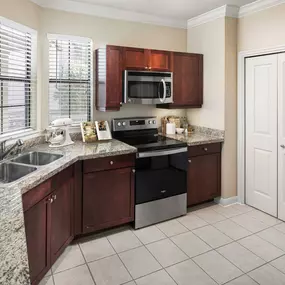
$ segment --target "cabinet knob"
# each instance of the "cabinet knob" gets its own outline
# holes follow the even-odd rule
[[[115,163],[112,161],[110,161],[110,165],[113,165]]]
[[[150,67],[147,69],[151,70],[153,68]]]
[[[166,190],[162,190],[161,192],[162,194],[166,193]]]
[[[48,201],[51,205],[52,204],[54,200],[53,198],[49,198]]]
[[[53,200],[56,200],[57,198],[56,194],[55,196],[54,194],[52,197]]]
[[[284,149],[285,147],[285,145],[280,145],[280,147]]]
[[[192,161],[189,159],[189,161],[188,159],[189,165]]]
[[[204,148],[204,152],[205,150],[207,153],[208,149],[209,148]]]
[[[134,169],[131,171],[134,173],[137,171]]]
[[[146,70],[148,70],[148,67],[145,67]]]

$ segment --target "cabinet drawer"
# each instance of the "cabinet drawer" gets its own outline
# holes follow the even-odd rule
[[[86,173],[99,171],[115,169],[130,167],[133,167],[135,164],[135,157],[134,153],[129,155],[123,155],[115,156],[100,158],[92,159],[84,161],[83,166],[83,172]]]
[[[22,198],[23,208],[24,212],[26,211],[39,202],[52,192],[51,181],[51,179],[48,180],[32,189],[23,195]]]
[[[188,156],[190,157],[204,155],[215,153],[220,153],[221,151],[221,143],[211,143],[213,144],[208,144],[193,146],[188,147]]]

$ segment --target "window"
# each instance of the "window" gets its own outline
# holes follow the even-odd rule
[[[36,32],[30,29],[0,17],[0,136],[28,129],[36,129],[36,61]]]
[[[92,79],[91,67],[92,43],[90,39],[82,38],[73,38],[62,36],[54,36],[50,35],[49,38],[49,121],[51,122],[56,119],[67,117],[72,119],[74,124],[77,124],[83,121],[91,121],[91,77]]]

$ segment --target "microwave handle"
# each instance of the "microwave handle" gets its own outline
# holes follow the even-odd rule
[[[161,79],[161,81],[163,85],[163,90],[164,90],[163,94],[163,98],[162,99],[160,98],[161,103],[164,103],[166,99],[167,93],[165,80],[163,79]]]

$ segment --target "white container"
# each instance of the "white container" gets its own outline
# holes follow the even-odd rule
[[[176,133],[176,127],[174,123],[167,123],[166,126],[166,134],[169,135],[175,135]]]
[[[176,128],[177,135],[178,134],[183,134],[184,130],[183,128]]]

